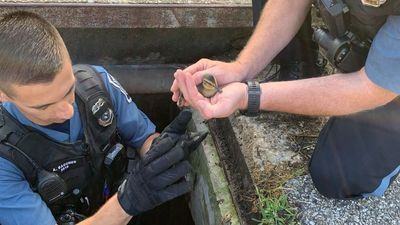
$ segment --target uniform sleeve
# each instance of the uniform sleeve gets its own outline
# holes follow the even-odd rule
[[[0,157],[0,224],[5,225],[54,225],[56,222],[51,212],[38,194],[33,192],[29,186],[28,182],[26,181],[22,172],[12,163]]]
[[[155,126],[150,120],[142,111],[138,109],[136,105],[128,94],[118,82],[115,78],[110,75],[104,68],[96,66],[96,70],[100,73],[107,89],[112,99],[115,112],[117,119],[117,127],[120,134],[123,140],[127,142],[131,146],[136,148],[140,148],[148,137],[155,132]]]
[[[370,50],[367,59],[365,67],[366,72],[370,80],[379,86],[396,93],[400,95],[400,16],[389,16],[385,24],[381,28],[374,39]]]

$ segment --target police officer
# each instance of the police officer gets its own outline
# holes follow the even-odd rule
[[[256,116],[260,110],[285,112],[306,115],[333,116],[322,131],[310,163],[310,173],[316,187],[320,193],[328,197],[341,199],[356,198],[366,196],[381,196],[400,171],[399,135],[400,131],[400,104],[396,98],[400,92],[400,77],[398,73],[400,64],[400,2],[393,0],[347,0],[341,1],[321,0],[317,2],[327,27],[316,31],[314,37],[320,46],[326,57],[340,72],[329,76],[289,81],[263,83],[259,84],[251,79],[267,65],[293,37],[302,24],[312,4],[311,0],[292,1],[288,0],[269,0],[264,8],[256,29],[245,47],[235,61],[228,63],[203,59],[183,70],[178,70],[175,74],[175,80],[171,90],[174,94],[172,100],[177,101],[181,92],[186,100],[186,105],[190,105],[199,111],[205,119],[226,117],[239,109],[249,116]],[[224,85],[221,91],[209,100],[198,93],[194,85],[200,83],[204,73],[213,74],[220,85]]]
[[[127,224],[130,219],[167,201],[190,191],[191,183],[184,178],[191,169],[186,157],[206,136],[186,133],[186,126],[191,117],[190,111],[183,111],[160,135],[156,133],[154,124],[139,110],[119,83],[100,66],[82,66],[72,67],[68,52],[60,35],[52,25],[36,14],[25,12],[14,12],[1,16],[0,21],[0,123],[0,220],[1,225],[16,224],[86,224]]]

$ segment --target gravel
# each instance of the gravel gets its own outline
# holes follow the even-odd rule
[[[386,192],[383,197],[372,197],[356,200],[337,200],[325,198],[315,188],[309,175],[295,178],[287,182],[285,186],[289,201],[296,206],[298,213],[299,224],[314,225],[387,225],[395,225],[400,224],[400,178],[397,178]]]

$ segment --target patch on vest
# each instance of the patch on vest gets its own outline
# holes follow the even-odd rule
[[[126,91],[121,85],[114,77],[107,73],[107,77],[109,82],[115,87],[119,89],[120,91],[125,97],[128,103],[131,103],[132,101],[131,97],[130,97]]]
[[[105,127],[109,126],[112,122],[114,117],[113,111],[108,106],[103,98],[99,98],[96,103],[92,106],[91,110],[93,115],[97,118],[98,118],[98,122],[101,126]],[[97,115],[99,111],[102,107],[108,107],[104,110],[100,111],[101,113],[101,115]]]
[[[59,165],[52,169],[53,172],[63,173],[64,172],[67,170],[72,166],[77,164],[77,161],[75,160],[72,160],[65,162]]]
[[[91,110],[93,114],[96,114],[99,110],[105,103],[105,101],[101,98],[99,98],[96,103],[92,106]]]
[[[387,0],[361,0],[362,4],[366,6],[377,7],[379,7],[384,4]]]

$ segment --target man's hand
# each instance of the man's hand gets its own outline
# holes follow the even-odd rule
[[[144,155],[142,159],[136,159],[129,168],[129,173],[126,179],[121,185],[118,192],[118,201],[126,213],[135,216],[151,209],[165,202],[177,197],[190,191],[193,185],[183,178],[191,171],[191,166],[187,160],[187,156],[198,147],[202,140],[206,137],[207,133],[194,133],[190,134],[186,133],[186,126],[191,117],[191,112],[187,111],[183,111],[179,115],[171,124],[166,127],[159,137],[155,139],[148,152]]]
[[[230,115],[238,109],[242,110],[247,108],[247,85],[242,83],[233,83],[229,84],[222,88],[222,92],[217,94],[211,98],[206,98],[198,92],[194,79],[192,75],[182,70],[178,70],[175,75],[176,81],[179,89],[182,93],[185,99],[187,105],[189,105],[200,112],[201,116],[205,119],[218,118],[226,117]]]
[[[207,59],[201,59],[196,63],[183,70],[186,72],[193,75],[193,77],[195,84],[201,83],[204,74],[212,74],[216,78],[219,85],[223,85],[228,84],[232,82],[239,82],[245,79],[247,74],[245,70],[245,66],[237,61],[229,63],[219,61],[215,61]],[[179,89],[178,84],[176,78],[171,87],[171,92],[173,92],[172,100],[177,102],[179,98]],[[175,74],[175,78],[176,76],[179,70]]]

